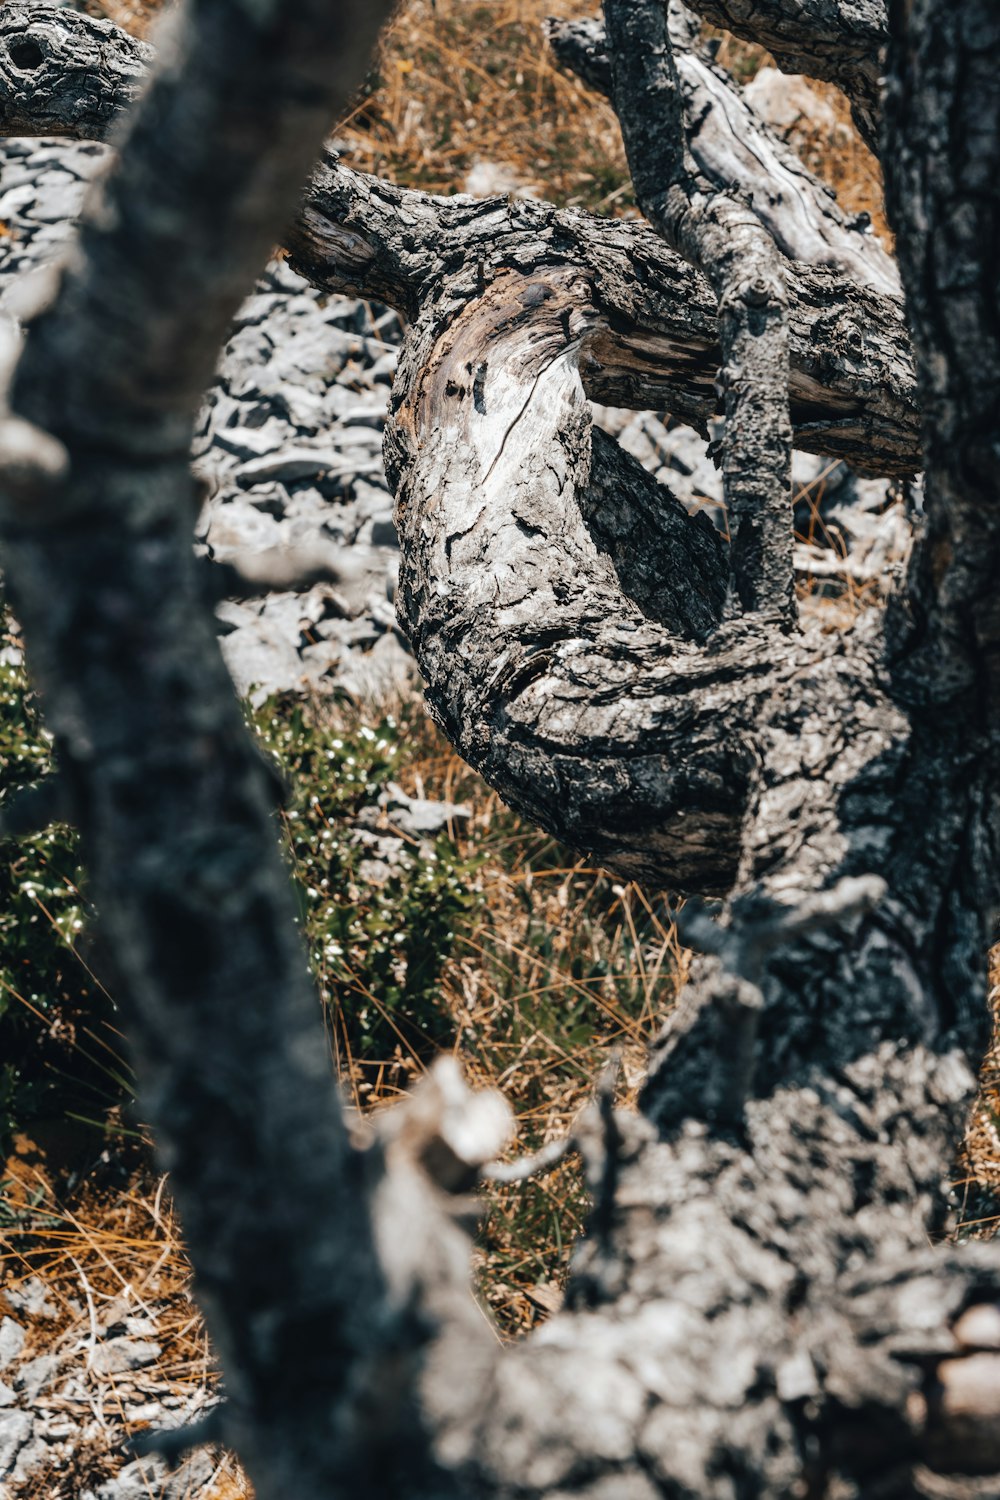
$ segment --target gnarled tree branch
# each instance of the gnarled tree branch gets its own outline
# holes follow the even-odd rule
[[[498,265],[575,267],[591,277],[602,319],[588,340],[581,370],[588,395],[606,404],[666,410],[701,427],[716,409],[715,377],[719,365],[716,302],[703,280],[642,225],[500,199],[435,198],[366,177],[330,159],[313,177],[289,240],[295,266],[324,289],[356,291],[398,307],[412,317],[445,280],[454,283],[456,298],[469,298]],[[897,300],[826,267],[798,265],[789,274],[790,386],[791,414],[798,446],[848,459],[871,472],[910,474],[921,466],[907,335]],[[8,133],[37,131],[40,118],[52,133],[104,137],[112,116],[128,105],[131,95],[119,82],[145,62],[146,51],[123,32],[74,13],[67,45],[61,38],[68,11],[42,3],[7,6],[0,15],[0,54],[28,34],[47,62],[10,86],[0,79]]]
[[[499,1351],[467,1293],[468,1250],[453,1204],[501,1147],[509,1121],[497,1100],[471,1099],[446,1063],[402,1112],[385,1114],[356,1141],[342,1124],[268,815],[267,788],[226,685],[191,553],[187,441],[211,348],[278,227],[331,107],[342,97],[340,21],[318,0],[232,11],[227,0],[200,0],[151,90],[56,303],[32,325],[13,388],[14,421],[50,437],[63,457],[7,496],[3,557],[51,723],[64,746],[151,1116],[162,1134],[229,1391],[222,1436],[241,1450],[260,1495],[542,1498],[733,1500],[734,1495],[969,1493],[966,1477],[1000,1468],[988,1398],[969,1402],[985,1323],[1000,1294],[997,1253],[926,1255],[949,1222],[940,1189],[972,1090],[985,1027],[983,958],[997,909],[995,720],[968,691],[926,714],[874,615],[846,634],[787,633],[757,614],[723,622],[727,559],[720,541],[591,428],[580,368],[615,330],[607,306],[643,238],[607,230],[607,268],[580,262],[568,217],[513,206],[455,204],[453,226],[483,223],[483,271],[444,235],[450,273],[425,279],[394,389],[388,441],[403,551],[400,600],[438,714],[467,755],[531,811],[628,869],[727,894],[717,954],[700,962],[657,1051],[640,1115],[615,1115],[608,1095],[575,1131],[601,1215],[576,1255],[564,1311],[535,1338]],[[790,306],[793,393],[810,372]],[[736,1004],[753,1013],[727,1056],[724,1024]],[[369,262],[336,217],[353,277]],[[926,573],[949,605],[949,569]],[[962,497],[941,483],[941,515]],[[934,155],[915,133],[915,166]],[[976,286],[987,271],[968,246]]]
[[[850,100],[855,123],[869,148],[878,155],[881,108],[881,83],[888,32],[886,0],[688,0],[691,8],[707,20],[769,50],[781,70],[795,74],[800,73],[837,84]]]
[[[751,208],[787,259],[815,265],[829,265],[865,284],[895,296],[901,287],[896,266],[875,236],[840,209],[829,188],[812,174],[793,149],[761,120],[728,73],[716,66],[692,38],[675,1],[672,51],[684,101],[686,143],[693,168],[718,191],[734,194]],[[544,25],[548,39],[560,63],[605,97],[612,98],[612,75],[605,26],[599,19],[582,20],[550,20]],[[681,122],[673,118],[658,120],[654,104],[650,124],[663,135],[678,132]],[[655,178],[654,165],[648,161],[642,171]]]
[[[746,612],[770,611],[789,622],[795,614],[791,529],[789,523],[792,436],[788,397],[789,351],[786,284],[780,255],[766,226],[730,189],[705,176],[692,156],[691,142],[697,131],[683,95],[673,53],[690,45],[686,11],[675,5],[672,29],[659,0],[605,0],[605,16],[611,52],[612,94],[640,207],[669,244],[704,272],[718,300],[725,424],[722,446],[723,489],[732,541],[732,575],[737,604]],[[711,103],[694,116],[711,119],[718,107]]]

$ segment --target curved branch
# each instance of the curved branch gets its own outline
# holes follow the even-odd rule
[[[717,106],[698,109],[698,96],[683,98],[667,16],[658,0],[605,0],[612,78],[612,100],[619,118],[639,205],[670,245],[704,272],[718,300],[725,420],[722,448],[723,489],[732,539],[733,583],[743,612],[769,612],[789,622],[795,615],[790,508],[792,435],[789,411],[789,343],[786,284],[780,255],[766,226],[731,190],[704,176],[692,158],[693,140],[705,134],[704,122],[715,117]]]
[[[716,412],[717,306],[707,285],[645,226],[500,199],[435,198],[357,174],[329,158],[315,173],[289,240],[295,265],[320,287],[377,297],[415,317],[423,301],[449,279],[463,284],[463,301],[498,267],[514,264],[578,267],[591,277],[602,318],[588,342],[581,369],[589,396],[606,404],[666,410],[700,427]],[[920,468],[919,429],[906,331],[899,302],[824,268],[799,265],[790,271],[791,413],[798,447],[845,458],[870,473],[909,474]],[[20,77],[6,132],[34,132],[39,113],[53,132],[105,136],[110,118],[129,103],[119,80],[142,61],[143,51],[127,34],[66,9],[36,2],[0,10],[0,58],[9,41],[29,33],[59,66]],[[70,15],[72,50],[59,41]],[[118,64],[107,65],[112,49],[121,49]]]
[[[439,198],[399,190],[329,162],[314,175],[305,208],[288,236],[292,264],[322,289],[361,289],[415,313],[420,299],[444,299],[456,312],[504,267],[574,270],[590,280],[599,317],[585,339],[580,371],[589,397],[604,404],[667,411],[702,429],[718,408],[718,304],[708,284],[645,224],[553,209],[544,203],[503,199]],[[845,458],[866,472],[910,474],[920,465],[907,336],[900,300],[840,274],[830,266],[789,265],[790,405],[797,447]],[[423,258],[410,278],[406,256]],[[364,261],[386,268],[370,279]],[[350,234],[346,255],[341,255],[345,224]]]
[[[771,627],[718,627],[728,579],[724,556],[707,521],[693,522],[661,486],[592,428],[579,372],[580,351],[598,317],[590,284],[573,272],[540,270],[530,275],[509,270],[452,316],[433,305],[406,336],[386,440],[387,463],[396,494],[402,561],[397,607],[423,673],[429,702],[461,753],[529,817],[629,876],[686,889],[718,892],[731,886],[755,774],[758,709],[777,683],[830,656],[829,642],[816,636],[796,647]]]
[[[707,20],[769,50],[782,71],[836,83],[851,102],[854,121],[868,148],[878,155],[881,108],[881,84],[888,33],[886,0],[687,0],[691,8]]]

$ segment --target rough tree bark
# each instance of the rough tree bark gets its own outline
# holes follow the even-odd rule
[[[837,84],[851,101],[853,118],[869,149],[878,154],[882,82],[888,33],[886,0],[691,0],[691,8],[709,21],[769,50],[781,70],[795,74],[801,73]]]
[[[1000,85],[990,64],[998,24],[989,1],[909,0],[893,13],[892,197],[925,401],[930,523],[891,609],[839,636],[731,606],[728,550],[591,425],[586,395],[638,343],[629,390],[656,389],[655,357],[686,415],[706,414],[716,300],[648,233],[526,205],[424,199],[326,165],[314,179],[291,239],[297,263],[323,285],[371,286],[410,312],[386,439],[403,552],[400,605],[435,712],[459,747],[515,803],[624,872],[726,899],[716,916],[692,903],[683,931],[702,956],[654,1054],[640,1114],[614,1114],[604,1097],[576,1130],[596,1200],[560,1315],[515,1349],[499,1350],[469,1300],[461,1196],[504,1137],[505,1111],[440,1068],[409,1104],[356,1142],[340,1121],[267,816],[267,790],[226,686],[190,554],[191,487],[185,459],[198,393],[237,297],[292,209],[291,194],[349,77],[336,64],[341,29],[314,0],[277,11],[198,0],[160,63],[54,302],[31,325],[0,434],[4,562],[90,857],[150,1116],[171,1165],[202,1297],[231,1396],[219,1431],[245,1458],[261,1497],[376,1493],[642,1500],[1000,1494],[1000,1256],[990,1247],[933,1251],[947,1227],[946,1180],[986,1037],[985,956],[997,912],[997,613],[991,601],[1000,376],[994,243],[1000,176]],[[822,411],[805,433],[887,472],[916,460],[906,347],[892,295],[788,258],[789,400]],[[670,189],[685,142],[674,135],[642,169]],[[640,58],[634,109],[648,122],[664,75]],[[104,133],[89,102],[76,117],[41,88],[43,118]],[[18,75],[17,129],[32,117],[25,72],[44,75],[49,54]],[[30,11],[18,47],[58,20]],[[694,313],[670,305],[682,288],[697,289]]]
[[[612,406],[665,409],[700,428],[716,412],[717,302],[706,282],[644,226],[505,198],[435,198],[357,174],[330,157],[313,177],[289,241],[296,263],[318,286],[378,297],[414,317],[431,292],[451,277],[456,281],[456,303],[498,264],[576,268],[592,281],[601,319],[580,360],[585,387],[591,398]],[[876,473],[907,475],[920,468],[919,427],[909,342],[898,299],[886,289],[883,257],[861,283],[838,271],[831,236],[854,270],[860,257],[873,255],[872,237],[843,228],[826,195],[809,190],[809,176],[799,163],[784,185],[797,208],[787,225],[799,235],[789,248],[790,399],[796,446],[849,460]],[[51,4],[7,4],[0,12],[0,104],[5,135],[39,132],[104,140],[115,118],[131,105],[138,71],[149,64],[149,49],[112,25]],[[761,155],[778,169],[777,147],[760,124],[741,112],[742,139],[730,133],[731,176]],[[725,141],[715,134],[718,169],[727,170]]]

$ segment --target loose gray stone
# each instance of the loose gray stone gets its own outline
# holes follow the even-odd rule
[[[90,1371],[97,1376],[108,1376],[122,1373],[154,1363],[162,1352],[160,1344],[154,1341],[122,1336],[105,1342],[92,1352],[90,1359]]]
[[[45,1387],[51,1383],[58,1370],[60,1362],[58,1355],[47,1354],[38,1356],[20,1366],[15,1377],[15,1385],[29,1402]]]
[[[64,225],[70,223],[79,214],[83,197],[83,185],[73,178],[67,177],[62,186],[48,187],[36,197],[34,204],[26,212],[34,219],[45,225]]]
[[[237,327],[262,323],[275,309],[280,307],[285,300],[278,293],[258,293],[247,299],[237,315],[235,322]]]
[[[293,447],[276,454],[268,455],[243,464],[237,472],[238,482],[246,488],[263,481],[280,480],[289,483],[308,478],[350,475],[377,472],[381,465],[381,459],[362,459],[343,455],[335,450]]]
[[[19,1483],[29,1478],[33,1471],[52,1462],[52,1449],[45,1436],[36,1434],[19,1450],[11,1476],[14,1483]]]
[[[48,1289],[39,1277],[31,1277],[15,1286],[5,1288],[3,1294],[5,1300],[15,1312],[23,1312],[32,1317],[50,1319],[58,1315],[59,1308],[52,1298]]]
[[[268,454],[276,453],[288,442],[292,432],[287,424],[271,417],[262,425],[254,427],[238,426],[214,428],[214,441],[222,447],[242,460],[252,460]]]
[[[32,1417],[26,1412],[18,1410],[0,1413],[0,1478],[10,1474],[14,1467],[19,1453],[32,1436],[33,1426]]]
[[[0,1368],[4,1368],[20,1355],[24,1345],[26,1336],[25,1329],[9,1317],[4,1317],[0,1325]]]
[[[0,219],[7,220],[18,214],[34,201],[36,197],[36,189],[33,183],[26,183],[6,191],[0,198]]]
[[[389,783],[379,798],[379,806],[386,810],[390,823],[404,833],[419,836],[435,835],[445,829],[450,821],[469,819],[472,810],[469,804],[410,797],[396,783]]]

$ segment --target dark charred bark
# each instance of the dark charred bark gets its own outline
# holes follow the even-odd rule
[[[903,632],[910,690],[921,701],[945,712],[954,700],[979,719],[993,717],[1000,680],[1000,618],[997,585],[1000,539],[1000,475],[997,464],[1000,394],[1000,86],[990,63],[1000,42],[1000,13],[985,1],[958,9],[918,0],[892,8],[893,55],[886,154],[888,203],[897,237],[919,367],[927,449],[927,538],[913,559]]]
[[[917,541],[906,595],[841,635],[725,612],[730,557],[720,540],[591,427],[582,372],[620,334],[609,308],[656,308],[666,325],[675,289],[699,285],[649,235],[529,205],[440,203],[324,168],[295,233],[295,254],[320,277],[399,279],[411,313],[386,440],[403,550],[399,603],[437,715],[461,750],[517,805],[625,872],[727,898],[715,922],[696,908],[684,932],[704,952],[655,1052],[640,1114],[614,1114],[606,1090],[574,1130],[596,1201],[559,1316],[515,1349],[499,1350],[467,1293],[468,1244],[453,1211],[508,1129],[501,1101],[468,1093],[446,1061],[403,1108],[356,1141],[341,1121],[268,814],[268,787],[227,688],[191,546],[190,430],[213,348],[284,219],[324,126],[360,67],[342,64],[343,24],[365,37],[373,18],[302,0],[291,11],[200,0],[146,96],[55,300],[32,324],[0,430],[4,564],[87,846],[151,1118],[171,1165],[202,1297],[228,1378],[224,1435],[245,1458],[260,1495],[629,1500],[848,1500],[1000,1493],[1000,1255],[927,1249],[948,1230],[945,1183],[986,1035],[985,956],[998,908],[995,644],[988,588],[996,519],[988,459],[998,439],[993,245],[1000,137],[986,0],[959,18],[945,0],[900,5],[889,145],[898,160],[897,222],[927,395],[930,531]],[[890,300],[798,265],[789,275],[790,386],[824,402],[836,379],[813,379],[840,340],[803,322],[807,287],[839,288],[848,316]],[[875,365],[859,354],[854,367],[856,441],[886,397],[859,397]],[[973,356],[958,344],[980,316]]]

